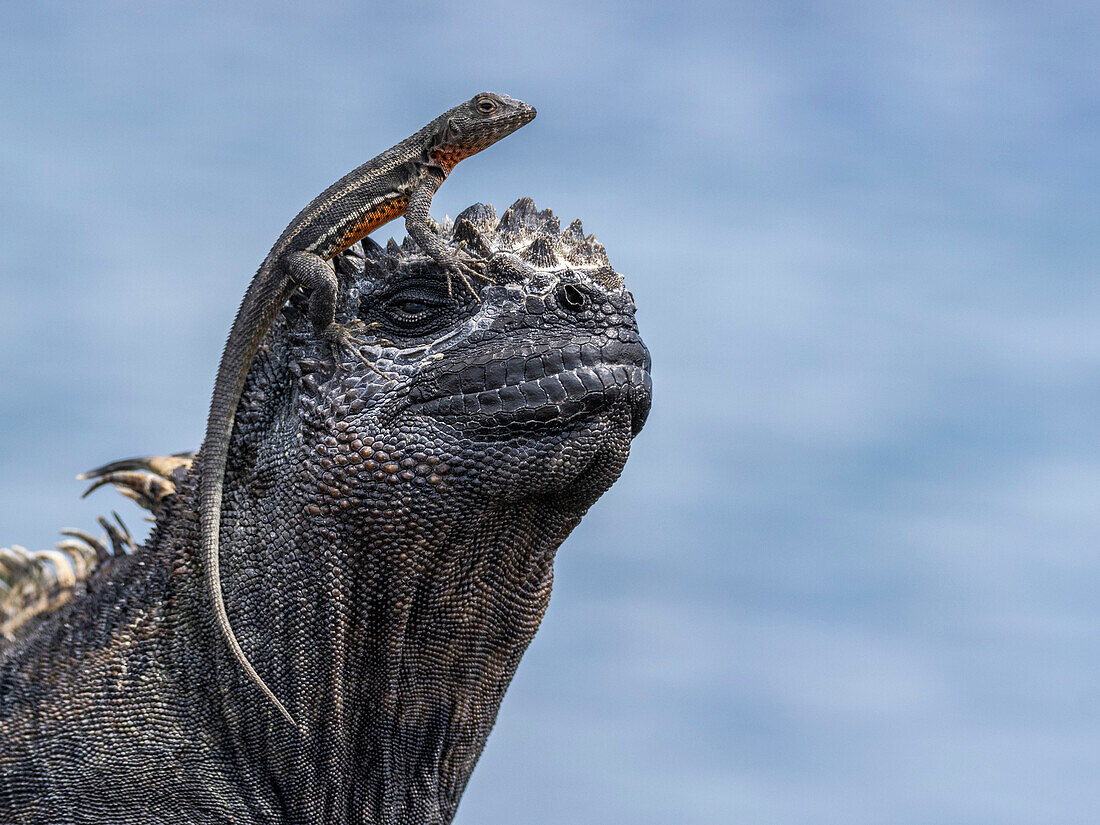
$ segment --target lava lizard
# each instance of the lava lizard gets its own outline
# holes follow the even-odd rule
[[[229,334],[218,370],[200,456],[199,510],[202,554],[219,631],[248,675],[293,726],[294,719],[256,671],[238,643],[228,619],[220,581],[219,538],[223,486],[229,444],[241,391],[256,351],[282,306],[300,286],[310,291],[309,316],[316,333],[331,345],[337,365],[342,352],[359,356],[349,329],[334,322],[337,281],[331,259],[387,222],[404,215],[407,232],[430,257],[469,286],[469,276],[484,277],[469,264],[459,260],[428,227],[429,211],[433,196],[457,162],[484,149],[530,122],[536,115],[535,107],[503,94],[482,93],[440,115],[411,136],[345,175],[322,192],[291,221],[273,246],[248,287]]]

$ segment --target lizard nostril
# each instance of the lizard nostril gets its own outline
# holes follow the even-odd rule
[[[560,286],[557,291],[558,298],[564,308],[568,310],[576,312],[583,308],[587,302],[587,296],[579,287],[571,283],[567,283]]]

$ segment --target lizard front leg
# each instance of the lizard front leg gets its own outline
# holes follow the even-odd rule
[[[476,277],[493,284],[493,280],[478,270],[484,267],[484,263],[477,259],[469,258],[463,262],[428,226],[429,215],[432,198],[445,179],[439,175],[428,172],[417,186],[410,197],[405,214],[405,223],[407,232],[427,254],[445,270],[448,281],[448,291],[450,295],[452,277],[458,277],[475,298],[481,300],[470,279]]]
[[[356,339],[349,327],[335,323],[335,312],[338,281],[332,264],[315,254],[302,251],[295,251],[284,254],[278,263],[290,279],[297,285],[306,289],[309,294],[308,315],[317,335],[329,344],[335,362],[339,365],[341,355],[349,355],[369,364],[359,351],[358,347],[361,342]]]

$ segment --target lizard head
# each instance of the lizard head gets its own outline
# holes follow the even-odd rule
[[[432,154],[448,171],[460,160],[483,150],[527,124],[536,116],[536,108],[524,102],[506,95],[487,92],[482,92],[444,114],[438,120],[438,132]]]

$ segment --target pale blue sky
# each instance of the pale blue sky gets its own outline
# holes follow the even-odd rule
[[[655,409],[621,481],[591,512],[560,552],[553,605],[517,676],[459,813],[458,823],[932,825],[1094,822],[1100,806],[1100,381],[1100,205],[1100,13],[1092,3],[812,3],[470,2],[456,3],[10,3],[0,17],[0,542],[42,547],[121,501],[106,492],[83,503],[71,475],[115,457],[196,447],[223,337],[251,273],[290,217],[327,183],[477,90],[500,90],[534,103],[540,117],[514,137],[462,165],[436,198],[437,218],[480,200],[504,207],[522,194],[597,233],[638,300],[640,325],[654,356]]]

